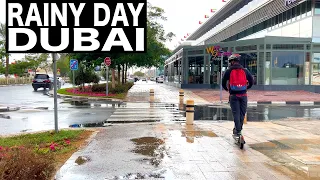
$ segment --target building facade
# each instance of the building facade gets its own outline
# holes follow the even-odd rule
[[[227,58],[233,53],[237,53],[241,54],[241,64],[251,72],[254,76],[256,89],[279,90],[293,89],[300,90],[306,90],[314,92],[320,92],[320,1],[315,0],[232,0],[192,34],[191,34],[187,41],[193,45],[181,45],[174,50],[172,56],[165,61],[165,71],[166,83],[175,86],[185,88],[217,88],[220,83],[221,75],[228,67]]]

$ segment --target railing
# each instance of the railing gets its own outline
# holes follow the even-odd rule
[[[33,78],[31,77],[18,77],[16,78],[0,78],[0,85],[5,85],[20,84],[28,84],[32,83]]]

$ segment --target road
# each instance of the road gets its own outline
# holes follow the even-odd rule
[[[53,98],[47,95],[49,93],[41,89],[36,92],[35,93],[30,85],[25,85],[23,86],[14,86],[0,87],[0,91],[1,97],[0,102],[0,106],[18,107],[22,108],[18,111],[4,112],[0,113],[0,135],[9,134],[13,134],[23,132],[30,132],[54,129]],[[58,114],[59,128],[67,128],[71,125],[76,124],[88,124],[102,122],[106,120],[114,111],[116,107],[118,107],[117,103],[113,102],[114,103],[91,101],[74,101],[66,99],[58,99]],[[70,84],[67,84],[62,87],[70,87]],[[97,104],[101,106],[93,106]]]

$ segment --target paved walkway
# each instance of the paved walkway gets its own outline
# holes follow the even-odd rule
[[[152,119],[153,115],[163,119],[159,122],[121,124],[117,123],[107,127],[96,129],[99,131],[85,148],[75,153],[58,172],[56,178],[70,180],[74,179],[78,180],[87,179],[97,180],[108,179],[148,179],[209,180],[262,179],[266,180],[287,179],[320,179],[320,138],[319,129],[320,121],[316,119],[291,118],[286,120],[263,122],[249,122],[244,127],[244,134],[247,143],[242,151],[238,147],[231,136],[233,121],[195,121],[194,125],[187,125],[182,121],[174,121],[175,114],[178,110],[170,106],[168,96],[175,96],[168,93],[171,88],[161,84],[138,84],[133,87],[128,99],[132,102],[124,103],[109,119],[120,119],[125,117],[135,119]],[[151,87],[154,87],[159,103],[146,103],[149,92],[145,91]],[[83,165],[75,163],[78,158],[82,158],[86,161]],[[171,94],[177,93],[171,90]],[[141,97],[140,101],[136,98]]]
[[[149,94],[150,90],[150,89],[154,89],[155,95],[155,102],[170,103],[179,103],[179,89],[174,87],[163,84],[156,84],[155,82],[149,81],[147,83],[143,81],[138,81],[135,86],[134,86],[129,90],[128,95],[126,101],[131,102],[149,102],[150,98]],[[191,91],[185,90],[184,97],[185,102],[186,100],[191,99],[195,101],[195,104],[206,104],[210,103],[206,100],[200,97]]]
[[[304,91],[264,91],[250,90],[249,89],[248,94],[249,101],[316,101],[320,102],[320,94]],[[209,102],[216,102],[220,101],[220,91],[218,90],[214,90],[199,89],[195,90],[192,90],[193,93],[206,100]],[[228,92],[224,91],[223,92],[223,101],[227,102],[228,100]]]

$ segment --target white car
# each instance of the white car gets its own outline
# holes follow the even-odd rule
[[[158,76],[156,80],[157,83],[164,83],[164,76]]]

